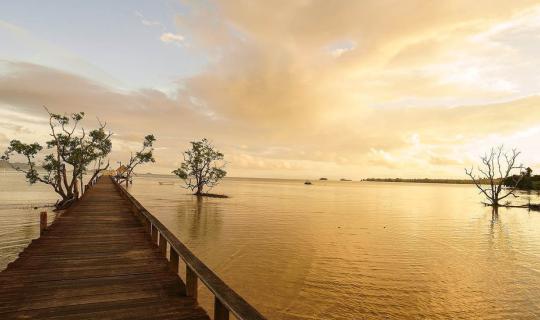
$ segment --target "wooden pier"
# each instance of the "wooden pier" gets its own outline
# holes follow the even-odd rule
[[[110,177],[104,176],[88,189],[81,200],[61,216],[22,252],[17,260],[8,265],[7,269],[0,273],[0,319],[211,319],[197,303],[197,290],[200,280],[215,295],[214,320],[228,319],[231,312],[239,320],[264,319],[262,315],[230,288],[179,241],[176,237],[125,190]],[[186,285],[178,275],[179,258],[186,263]]]

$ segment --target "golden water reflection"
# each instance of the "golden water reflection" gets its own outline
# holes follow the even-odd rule
[[[215,192],[229,194],[229,199],[204,198],[201,202],[176,185],[160,185],[156,182],[168,178],[141,178],[134,184],[132,192],[208,265],[266,315],[276,319],[447,318],[524,318],[540,316],[540,263],[540,214],[520,209],[500,209],[498,215],[480,204],[477,193],[471,186],[334,182],[318,182],[306,187],[301,181],[285,180],[228,179]],[[204,304],[211,304],[211,298],[209,294],[202,298]]]
[[[482,205],[475,189],[465,185],[442,185],[340,182],[327,181],[305,186],[302,181],[287,180],[227,179],[215,192],[230,195],[229,199],[205,198],[200,201],[180,187],[178,181],[173,185],[161,185],[157,182],[173,178],[163,177],[138,177],[131,189],[136,197],[226,282],[271,319],[340,319],[421,318],[438,319],[459,318],[506,319],[540,318],[540,213],[517,209],[499,209],[498,215]],[[44,186],[28,186],[19,177],[9,176],[0,180],[0,267],[4,268],[39,232],[37,211],[32,205],[54,202],[55,196]],[[211,294],[201,288],[201,303],[211,310]],[[538,193],[522,194],[520,202],[539,202]]]

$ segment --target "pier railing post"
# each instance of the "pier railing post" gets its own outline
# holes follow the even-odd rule
[[[222,303],[217,297],[215,297],[214,302],[214,320],[229,320],[229,311]]]
[[[165,238],[161,232],[159,235],[159,248],[162,254],[166,257],[167,246],[167,242]]]
[[[194,298],[197,299],[198,291],[198,278],[194,271],[187,265],[186,266],[186,295]]]
[[[158,243],[158,233],[157,235],[158,231],[157,228],[153,225],[152,224],[151,231],[151,238],[153,243],[157,245]]]
[[[47,227],[47,212],[45,211],[41,212],[40,213],[40,236],[43,235],[44,232]]]
[[[170,267],[172,271],[176,274],[178,274],[179,264],[179,256],[177,252],[171,247],[169,261],[170,259]]]

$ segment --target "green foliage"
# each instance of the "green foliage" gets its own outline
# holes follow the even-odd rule
[[[12,140],[8,148],[5,152],[0,159],[2,160],[9,161],[11,155],[15,153],[23,155],[26,159],[29,169],[24,172],[27,180],[31,183],[36,183],[39,179],[39,175],[36,169],[35,170],[36,165],[34,160],[36,156],[43,148],[39,143],[25,144],[18,140]],[[23,170],[19,167],[16,167],[15,170]]]
[[[2,157],[3,160],[8,160],[9,158],[9,154],[13,153],[14,152],[24,155],[26,157],[34,158],[37,154],[37,153],[43,149],[44,148],[37,143],[27,144],[25,144],[18,140],[12,140],[8,149]]]
[[[196,192],[195,194],[200,195],[204,193],[204,188],[211,188],[218,184],[221,179],[226,176],[224,160],[224,155],[212,146],[207,139],[203,139],[200,141],[191,141],[191,149],[184,152],[183,154],[184,160],[180,167],[172,172],[180,178],[183,179],[186,184],[186,188]]]
[[[513,175],[504,179],[503,183],[506,187],[510,187],[515,186],[519,189],[524,190],[540,190],[540,175],[532,175],[532,168],[528,167],[519,175]]]
[[[137,151],[134,155],[132,154],[126,166],[126,171],[122,175],[117,177],[118,181],[124,181],[129,180],[134,170],[138,165],[151,162],[154,163],[155,161],[153,154],[154,149],[153,145],[156,140],[155,136],[152,134],[145,136],[141,150]]]
[[[142,163],[155,162],[155,160],[153,156],[153,144],[156,140],[155,136],[151,134],[146,136],[143,142],[143,149],[140,151],[136,153],[135,158],[137,159],[138,163]]]
[[[172,173],[176,175],[180,178],[184,180],[188,178],[187,170],[186,165],[185,166],[184,163],[180,166],[182,166],[182,168],[179,168],[172,171]]]
[[[93,163],[99,162],[96,172],[102,171],[101,164],[102,159],[110,153],[112,146],[111,138],[112,133],[105,132],[105,124],[87,134],[85,130],[78,128],[79,123],[84,117],[84,112],[74,113],[70,115],[63,115],[52,113],[47,110],[49,114],[49,123],[52,139],[46,142],[46,150],[50,152],[44,155],[40,165],[41,171],[36,165],[35,159],[45,147],[37,143],[27,144],[13,139],[1,159],[8,161],[12,155],[19,155],[25,157],[28,169],[17,167],[15,169],[24,173],[29,183],[41,182],[52,186],[57,194],[62,197],[61,203],[70,202],[81,194],[77,183],[78,179],[82,181],[82,177],[88,170],[89,166]]]

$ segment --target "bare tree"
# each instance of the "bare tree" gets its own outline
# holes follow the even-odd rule
[[[473,166],[471,169],[465,169],[466,174],[470,177],[476,186],[489,202],[487,204],[497,208],[502,200],[510,196],[517,197],[515,192],[520,182],[523,178],[523,173],[516,175],[512,174],[514,170],[521,170],[524,165],[516,165],[517,158],[521,153],[514,148],[509,152],[505,152],[503,144],[495,148],[491,148],[490,152],[481,157],[481,164],[477,168],[479,174],[475,174]],[[513,182],[508,187],[504,187],[504,182],[511,178]]]

